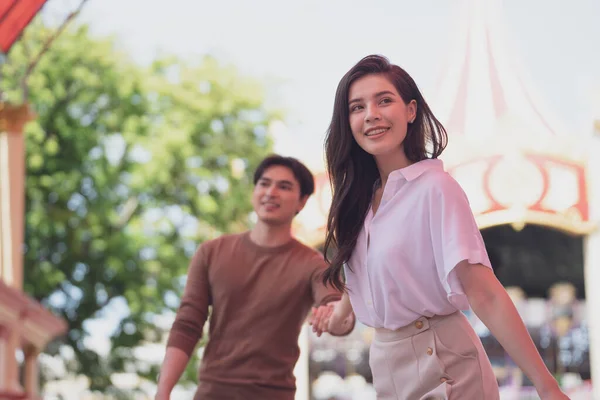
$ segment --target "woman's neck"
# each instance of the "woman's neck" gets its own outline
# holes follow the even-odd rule
[[[404,168],[412,164],[412,163],[406,156],[403,150],[400,151],[382,155],[375,156],[376,165],[379,171],[380,178],[381,182],[381,187],[384,188],[390,174],[392,172],[396,170]]]

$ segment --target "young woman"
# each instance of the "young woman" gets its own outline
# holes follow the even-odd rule
[[[412,78],[402,69],[380,56],[368,56],[351,68],[338,85],[332,118],[325,142],[327,165],[333,188],[333,200],[328,219],[325,249],[336,247],[324,280],[347,292],[334,310],[318,311],[312,327],[316,332],[335,330],[352,310],[361,322],[376,329],[369,357],[378,399],[419,400],[440,385],[445,383],[448,400],[499,400],[498,386],[489,360],[478,337],[461,311],[471,307],[533,383],[542,400],[567,399],[544,364],[511,300],[493,272],[484,244],[465,195],[458,183],[444,170],[442,162],[437,159],[445,148],[447,139],[445,129],[432,113]]]

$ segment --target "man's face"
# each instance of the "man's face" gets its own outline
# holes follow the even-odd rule
[[[308,196],[301,197],[300,185],[293,173],[289,168],[283,166],[275,165],[266,169],[261,177],[257,182],[254,189],[252,197],[252,203],[255,211],[259,219],[264,223],[277,225],[290,223],[294,217],[305,205]]]

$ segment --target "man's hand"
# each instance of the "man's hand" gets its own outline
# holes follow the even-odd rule
[[[308,321],[312,327],[314,332],[315,332],[319,338],[323,332],[327,332],[329,318],[333,312],[334,306],[337,302],[333,302],[325,305],[322,305],[317,308],[313,307],[310,315]]]
[[[309,318],[309,323],[313,326],[313,330],[319,336],[324,332],[328,332],[333,335],[340,336],[348,334],[353,328],[355,323],[355,319],[348,293],[344,291],[341,300],[329,303],[327,305],[312,309],[312,313]]]
[[[331,334],[340,336],[349,333],[355,323],[355,318],[348,298],[343,297],[341,301],[332,302],[314,309],[309,317],[309,324],[313,326],[313,331],[320,337],[322,333],[327,332]]]

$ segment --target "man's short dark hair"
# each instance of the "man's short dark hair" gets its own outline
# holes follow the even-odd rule
[[[309,196],[313,194],[314,192],[315,185],[313,176],[309,169],[300,161],[292,157],[284,157],[276,154],[267,157],[261,162],[255,171],[253,181],[255,185],[267,169],[273,166],[281,166],[286,167],[291,170],[294,176],[300,185],[300,189],[301,197]]]

